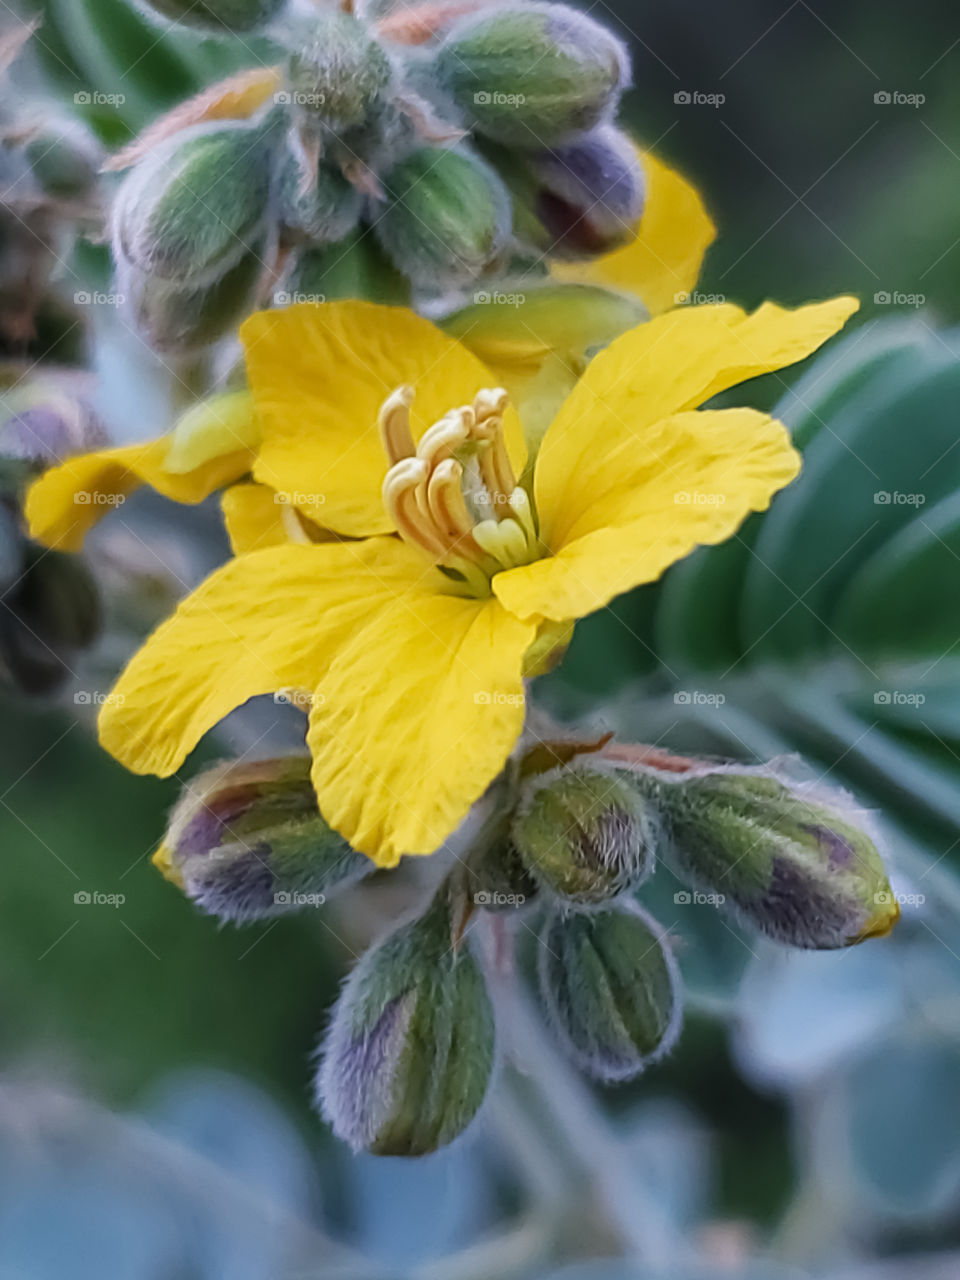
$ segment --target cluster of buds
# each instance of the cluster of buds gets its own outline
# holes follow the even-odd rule
[[[13,34],[0,39],[0,83],[6,91],[0,114],[0,343],[9,353],[20,354],[37,336],[37,314],[49,301],[49,283],[56,267],[62,263],[78,231],[97,229],[100,221],[97,186],[101,156],[99,146],[78,122],[43,111],[24,110],[12,112],[9,105],[16,99],[4,82],[35,28],[29,23],[19,23]]]
[[[518,0],[477,10],[473,4],[415,5],[367,15],[320,7],[307,17],[269,0],[149,0],[159,15],[206,29],[245,32],[265,26],[286,59],[267,73],[243,73],[177,109],[113,164],[131,169],[115,199],[111,233],[122,293],[132,300],[137,325],[156,347],[173,352],[199,347],[220,335],[248,308],[277,297],[363,295],[386,301],[445,298],[514,273],[541,272],[544,257],[590,259],[631,237],[644,208],[644,177],[635,147],[613,122],[630,73],[626,49],[602,24],[566,5]]]
[[[420,915],[400,925],[363,955],[344,985],[321,1047],[316,1079],[317,1101],[337,1135],[359,1150],[398,1155],[423,1155],[449,1142],[467,1127],[484,1101],[494,1062],[495,1014],[483,967],[472,949],[470,924],[485,916],[500,944],[511,929],[507,913],[541,916],[537,972],[544,1008],[559,1043],[582,1070],[603,1083],[631,1080],[669,1051],[679,1034],[682,1010],[679,976],[666,931],[636,900],[661,859],[679,877],[771,939],[798,947],[830,950],[889,932],[900,914],[878,851],[847,796],[785,781],[775,769],[714,765],[654,753],[584,743],[570,752],[542,742],[513,762],[492,791],[492,816]],[[205,911],[235,922],[260,918],[357,882],[373,867],[334,834],[317,814],[306,757],[220,766],[195,781],[176,810],[157,863]]]
[[[104,443],[104,430],[82,396],[47,377],[0,394],[0,670],[9,683],[26,694],[48,694],[64,684],[70,676],[75,655],[90,646],[99,634],[101,619],[99,593],[90,572],[78,557],[40,547],[26,536],[21,505],[28,484],[47,467],[76,452]]]

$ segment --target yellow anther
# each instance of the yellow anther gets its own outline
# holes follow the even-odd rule
[[[383,486],[383,503],[403,539],[427,552],[437,564],[450,572],[451,589],[478,596],[489,595],[491,578],[499,571],[530,563],[537,555],[537,536],[529,496],[518,488],[503,436],[503,416],[509,400],[504,389],[480,390],[471,405],[454,408],[427,430],[414,448],[409,420],[413,389],[401,386],[387,399],[379,415],[381,435],[391,465]]]
[[[462,410],[454,410],[428,429],[421,439],[417,448],[417,456],[432,466],[452,456],[453,452],[470,438],[473,419],[472,410],[468,420]]]
[[[409,412],[415,393],[413,387],[404,385],[398,388],[384,402],[379,415],[379,428],[384,449],[391,466],[404,459],[414,456],[415,448],[410,426],[410,416]]]
[[[461,486],[463,469],[453,458],[443,460],[433,470],[427,485],[427,495],[429,511],[437,524],[455,541],[465,538],[470,538],[473,522],[467,509]]]
[[[423,460],[415,457],[401,460],[392,467],[385,478],[382,491],[384,506],[402,537],[425,550],[434,558],[441,559],[446,555],[448,548],[446,541],[424,513],[419,500],[421,494],[425,494],[426,483],[429,476],[429,468]]]

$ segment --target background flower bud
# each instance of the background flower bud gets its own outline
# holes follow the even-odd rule
[[[335,1133],[355,1149],[389,1155],[422,1156],[450,1142],[466,1128],[480,1107],[491,1075],[494,1043],[493,1014],[482,973],[466,947],[453,947],[450,901],[442,894],[421,918],[399,928],[363,956],[344,984],[323,1048],[317,1079],[318,1100]]]
[[[636,150],[628,138],[613,126],[601,126],[583,137],[550,150],[531,153],[523,167],[522,187],[512,184],[520,207],[517,232],[530,238],[536,247],[558,257],[583,258],[605,253],[632,237],[642,214],[645,195],[644,177]]]
[[[677,967],[664,943],[659,926],[633,903],[630,908],[566,916],[558,910],[549,915],[541,934],[538,963],[541,993],[556,1031],[567,1051],[583,1070],[600,1081],[629,1080],[670,1050],[679,1035],[682,1012]]]
[[[286,4],[288,0],[140,0],[146,9],[169,19],[198,27],[237,32],[249,31],[265,23],[277,14]]]
[[[85,399],[62,388],[54,382],[40,379],[21,394],[9,397],[13,412],[0,423],[0,458],[16,459],[28,464],[30,470],[53,466],[73,454],[104,447],[107,441],[107,434],[100,419]]]
[[[191,353],[217,340],[235,326],[252,305],[255,292],[263,270],[261,244],[256,251],[245,256],[219,279],[205,285],[182,287],[127,267],[118,273],[118,286],[139,332],[157,350],[170,355]]]
[[[296,47],[289,60],[287,78],[293,104],[303,115],[320,119],[328,132],[360,127],[381,110],[392,80],[392,67],[386,53],[360,21],[346,13],[318,13],[297,26]]]
[[[422,147],[414,152],[392,170],[385,181],[389,201],[374,225],[378,239],[393,264],[421,288],[442,290],[471,282],[499,263],[507,248],[511,224],[509,195],[498,176],[485,162],[461,148]]]
[[[193,780],[174,809],[164,841],[154,858],[155,865],[206,913],[238,923],[281,914],[299,908],[301,894],[321,898],[374,870],[373,863],[350,847],[320,816],[310,777],[310,757],[295,756],[254,762],[230,762],[214,767]]]
[[[560,143],[599,124],[614,113],[621,89],[629,83],[629,58],[623,45],[600,24],[579,11],[562,4],[530,4],[488,9],[456,26],[436,56],[437,76],[467,120],[488,137],[514,145],[539,149]]]
[[[651,871],[660,826],[655,812],[621,771],[586,763],[577,763],[540,775],[528,783],[513,822],[512,836],[520,856],[534,879],[543,887],[564,900],[584,904],[601,903],[641,883]]]
[[[795,947],[831,950],[890,932],[900,915],[879,853],[871,837],[857,823],[863,819],[843,793],[832,794],[810,787],[791,788],[770,773],[721,770],[661,783],[660,792],[668,834],[666,853],[680,876],[720,896],[767,936]]]
[[[101,630],[102,616],[99,594],[90,572],[78,557],[44,549],[28,542],[22,548],[22,561],[15,581],[4,590],[0,610],[0,668],[22,692],[33,695],[47,694],[62,685],[70,673],[76,652],[91,645]],[[2,524],[9,534],[9,510],[5,510]]]
[[[265,130],[257,125],[219,123],[198,125],[182,131],[161,144],[130,172],[118,191],[113,208],[112,229],[115,260],[159,280],[196,289],[219,280],[254,248],[266,215],[270,181],[269,147]]]

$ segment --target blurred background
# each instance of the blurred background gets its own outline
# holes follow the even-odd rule
[[[542,700],[559,719],[581,717],[635,740],[750,761],[801,752],[814,776],[849,789],[880,815],[905,919],[892,938],[840,954],[791,953],[766,945],[707,905],[679,905],[665,871],[642,897],[673,936],[687,989],[686,1026],[676,1052],[631,1086],[595,1091],[530,1044],[527,1070],[505,1067],[476,1127],[445,1153],[415,1162],[349,1156],[309,1109],[310,1059],[327,1010],[354,956],[404,902],[404,885],[382,877],[337,908],[234,931],[200,916],[148,864],[179,784],[129,776],[95,745],[96,705],[135,639],[225,555],[215,511],[174,509],[144,494],[99,529],[89,551],[107,603],[105,639],[76,665],[68,690],[36,699],[0,693],[0,1188],[0,1277],[142,1280],[279,1280],[336,1275],[454,1280],[505,1276],[656,1280],[947,1280],[960,1275],[960,348],[960,16],[937,0],[617,2],[592,8],[631,43],[635,83],[626,114],[639,138],[697,183],[720,230],[698,291],[748,305],[858,293],[864,307],[845,335],[803,367],[750,384],[747,399],[787,421],[807,458],[803,477],[725,547],[701,552],[581,626],[563,669],[542,682]],[[205,83],[255,59],[247,42],[189,42],[143,20],[125,0],[20,0],[17,15],[44,17],[28,62],[4,88],[19,104],[51,96],[110,149]],[[81,242],[59,258],[30,357],[89,363],[98,378],[90,394],[116,440],[141,439],[168,424],[170,387],[104,308],[77,313],[76,291],[108,287],[104,247]],[[272,704],[237,715],[206,752],[296,741],[297,720]],[[109,590],[119,578],[139,584],[134,597]]]

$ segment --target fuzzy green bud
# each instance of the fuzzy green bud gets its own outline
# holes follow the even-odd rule
[[[583,905],[602,903],[640,884],[651,872],[659,833],[658,815],[621,771],[591,763],[576,763],[539,775],[528,783],[513,820],[512,837],[521,858],[536,883],[562,900]]]
[[[518,231],[532,240],[534,246],[555,256],[573,259],[587,258],[608,252],[633,236],[643,211],[645,195],[644,175],[634,146],[618,129],[603,125],[582,138],[555,148],[530,154],[517,185],[512,183],[520,212]]]
[[[435,64],[438,80],[473,127],[491,138],[515,146],[539,149],[562,143],[613,116],[621,90],[629,84],[629,60],[624,46],[599,23],[567,5],[547,3],[498,7],[486,10],[456,26],[438,53]]]
[[[369,859],[353,850],[320,816],[310,777],[310,757],[295,756],[252,762],[229,762],[210,769],[191,781],[174,810],[163,843],[153,858],[156,866],[206,913],[238,923],[284,914],[306,905],[322,905],[328,895],[375,870]]]
[[[147,11],[171,20],[209,30],[241,33],[253,30],[275,17],[286,4],[288,0],[141,0]]]
[[[493,1012],[483,977],[467,947],[453,945],[454,926],[449,899],[442,893],[421,918],[400,927],[363,956],[346,981],[325,1040],[316,1084],[319,1103],[335,1134],[356,1149],[387,1155],[421,1156],[448,1144],[468,1126],[484,1099],[492,1068],[494,1044]]]
[[[566,916],[557,910],[545,921],[537,957],[541,993],[556,1033],[570,1055],[585,1072],[601,1081],[629,1080],[669,1051],[679,1034],[682,1010],[677,967],[663,940],[661,928],[633,903],[630,908]]]
[[[722,769],[693,776],[684,775],[657,785],[668,834],[665,853],[680,876],[712,893],[771,938],[800,948],[833,949],[889,933],[900,914],[877,846],[861,825],[864,817],[843,794],[826,793],[814,787],[790,787],[773,774]]]
[[[208,284],[181,287],[164,280],[127,268],[118,272],[118,288],[139,332],[157,351],[172,355],[192,353],[216,341],[235,326],[251,307],[264,268],[258,251],[242,258],[220,278]]]
[[[305,179],[300,163],[292,154],[284,163],[278,182],[277,198],[280,221],[289,229],[301,232],[314,245],[324,245],[344,239],[360,220],[363,198],[336,167],[321,164],[316,172]]]
[[[270,150],[265,130],[259,126],[217,123],[189,127],[161,144],[130,172],[116,195],[112,220],[113,253],[117,262],[180,287],[200,288],[220,279],[254,248],[266,215],[270,183]]]
[[[79,200],[94,193],[102,157],[98,147],[84,130],[74,122],[48,125],[25,143],[25,156],[34,180],[45,194],[60,200]]]
[[[296,50],[291,54],[287,70],[289,104],[299,109],[304,117],[316,119],[335,132],[361,127],[382,110],[394,77],[389,57],[362,22],[346,13],[328,12],[318,14],[297,27]]]
[[[302,251],[293,264],[285,289],[278,297],[278,303],[305,298],[328,301],[341,298],[363,298],[389,305],[409,305],[411,290],[407,280],[386,257],[375,237],[358,228],[343,240],[331,245]]]
[[[496,173],[475,155],[461,148],[420,147],[392,170],[385,181],[389,201],[374,226],[379,241],[392,262],[411,279],[415,287],[440,291],[470,283],[501,264],[509,241],[511,226],[509,195]]]

